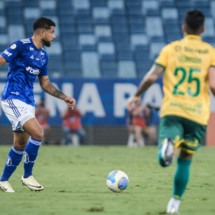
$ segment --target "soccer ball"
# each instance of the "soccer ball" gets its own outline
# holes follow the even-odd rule
[[[127,174],[124,172],[120,170],[114,170],[112,171],[108,174],[108,175],[106,179],[106,184],[111,191],[116,192],[121,192],[127,188],[129,180]]]

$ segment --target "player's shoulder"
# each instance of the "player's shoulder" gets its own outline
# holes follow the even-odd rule
[[[23,47],[30,44],[31,42],[30,38],[26,38],[24,39],[20,39],[15,41],[11,44],[11,48],[14,49],[18,46],[19,47]]]
[[[27,45],[31,44],[32,42],[30,38],[23,38],[25,39],[20,39],[14,42],[13,44]]]
[[[173,51],[177,51],[181,50],[181,49],[184,44],[184,39],[182,38],[183,39],[179,39],[171,42],[167,44],[164,48],[164,50],[171,52]]]
[[[202,46],[200,47],[204,47],[213,51],[214,51],[214,47],[210,44],[208,42],[202,41]]]
[[[29,38],[26,38],[18,40],[20,41],[20,43],[24,44],[28,44],[32,43],[31,39]]]
[[[170,53],[174,45],[173,46],[173,42],[166,44],[162,47],[162,48],[160,52],[160,54],[163,53]]]
[[[213,59],[215,56],[215,48],[209,43],[203,40],[201,40],[201,44],[198,46],[202,48],[198,49],[199,52],[203,54],[207,54],[207,55],[212,57]]]
[[[179,40],[177,40],[173,41],[166,45],[167,48],[174,48],[180,45],[182,41],[181,39]]]

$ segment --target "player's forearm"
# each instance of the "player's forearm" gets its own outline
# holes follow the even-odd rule
[[[6,63],[6,62],[5,58],[0,55],[0,66]]]
[[[151,75],[148,76],[146,75],[140,84],[136,93],[135,94],[136,97],[138,97],[143,93],[157,80],[157,76],[155,76],[151,74]]]
[[[144,77],[141,83],[140,84],[138,89],[135,95],[136,97],[140,97],[140,95],[146,91],[158,78],[161,73],[163,72],[163,68],[157,65],[153,65],[149,71]]]
[[[44,86],[42,86],[42,89],[47,93],[55,97],[60,99],[65,100],[65,99],[67,96],[55,87],[53,84],[50,83]]]

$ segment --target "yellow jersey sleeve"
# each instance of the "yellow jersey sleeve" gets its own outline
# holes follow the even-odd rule
[[[156,60],[155,59],[155,64],[156,64],[165,68],[168,62],[169,45],[168,45],[164,47],[163,48],[160,53]]]

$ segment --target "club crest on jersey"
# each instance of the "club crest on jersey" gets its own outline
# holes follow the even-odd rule
[[[29,66],[30,67],[26,67],[26,71],[27,71],[31,74],[37,75],[41,72],[40,71],[39,69],[33,69],[33,68]]]
[[[16,48],[16,44],[12,44],[10,47],[11,49],[15,49]]]

